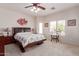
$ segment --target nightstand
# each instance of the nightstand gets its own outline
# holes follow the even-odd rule
[[[4,38],[4,42],[5,46],[6,44],[10,44],[14,42],[13,41],[12,36],[5,36],[2,38]]]
[[[5,46],[5,45],[13,43],[13,41],[12,36],[0,36],[0,56],[4,56],[5,54],[5,50],[4,52],[5,48],[4,49]]]
[[[4,41],[3,36],[0,36],[0,56],[4,56]]]

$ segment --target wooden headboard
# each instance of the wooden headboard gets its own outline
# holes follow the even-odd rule
[[[16,33],[23,32],[31,32],[31,28],[21,27],[13,27],[12,29],[13,37]]]

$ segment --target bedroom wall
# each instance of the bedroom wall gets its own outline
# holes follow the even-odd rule
[[[8,9],[4,8],[0,8],[0,28],[11,27],[28,27],[35,28],[35,27],[34,23],[35,25],[34,21],[35,21],[33,16],[31,16],[27,14],[21,13],[21,12]],[[25,18],[28,22],[26,25],[22,26],[17,23],[17,20],[22,17]]]
[[[18,12],[10,10],[0,8],[0,27],[5,27],[3,26],[8,27],[6,26],[11,27],[34,27],[34,21],[33,17],[26,14],[25,14]],[[25,25],[23,26],[22,26],[17,23],[17,20],[22,17],[23,17],[29,22]]]
[[[62,38],[61,41],[66,43],[79,45],[79,6],[75,6],[77,7],[73,7],[62,11],[46,16],[42,18],[44,18],[43,21],[40,19],[43,23],[49,23],[50,21],[57,20],[65,20],[66,21],[65,32],[65,34],[67,35],[63,36],[63,40]],[[71,20],[72,19],[76,19],[76,26],[69,26],[71,27],[67,26],[67,20]],[[46,38],[50,38],[49,33],[49,26],[48,28],[44,28],[43,26],[44,32],[44,34],[48,37]],[[38,20],[38,22],[39,22],[39,21]]]

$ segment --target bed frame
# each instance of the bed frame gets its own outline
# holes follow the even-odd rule
[[[25,48],[34,46],[35,45],[39,45],[43,43],[43,41],[47,40],[45,39],[31,43],[24,47],[23,48],[22,43],[15,39],[14,36],[16,33],[23,32],[30,32],[31,30],[31,28],[19,27],[14,27],[13,29],[12,27],[13,36],[13,40],[15,44],[17,44],[21,51],[21,52],[25,52]]]

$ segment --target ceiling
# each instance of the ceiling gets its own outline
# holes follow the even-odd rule
[[[79,4],[77,3],[41,3],[40,5],[45,7],[47,9],[45,10],[41,10],[37,13],[30,11],[31,7],[26,9],[26,8],[23,7],[27,6],[32,4],[30,3],[2,3],[1,5],[0,3],[0,7],[9,9],[21,12],[27,14],[34,16],[38,16],[36,15],[41,16],[45,16],[59,11],[64,10],[66,9],[74,6],[78,6]],[[55,9],[53,10],[50,8],[55,7]]]

